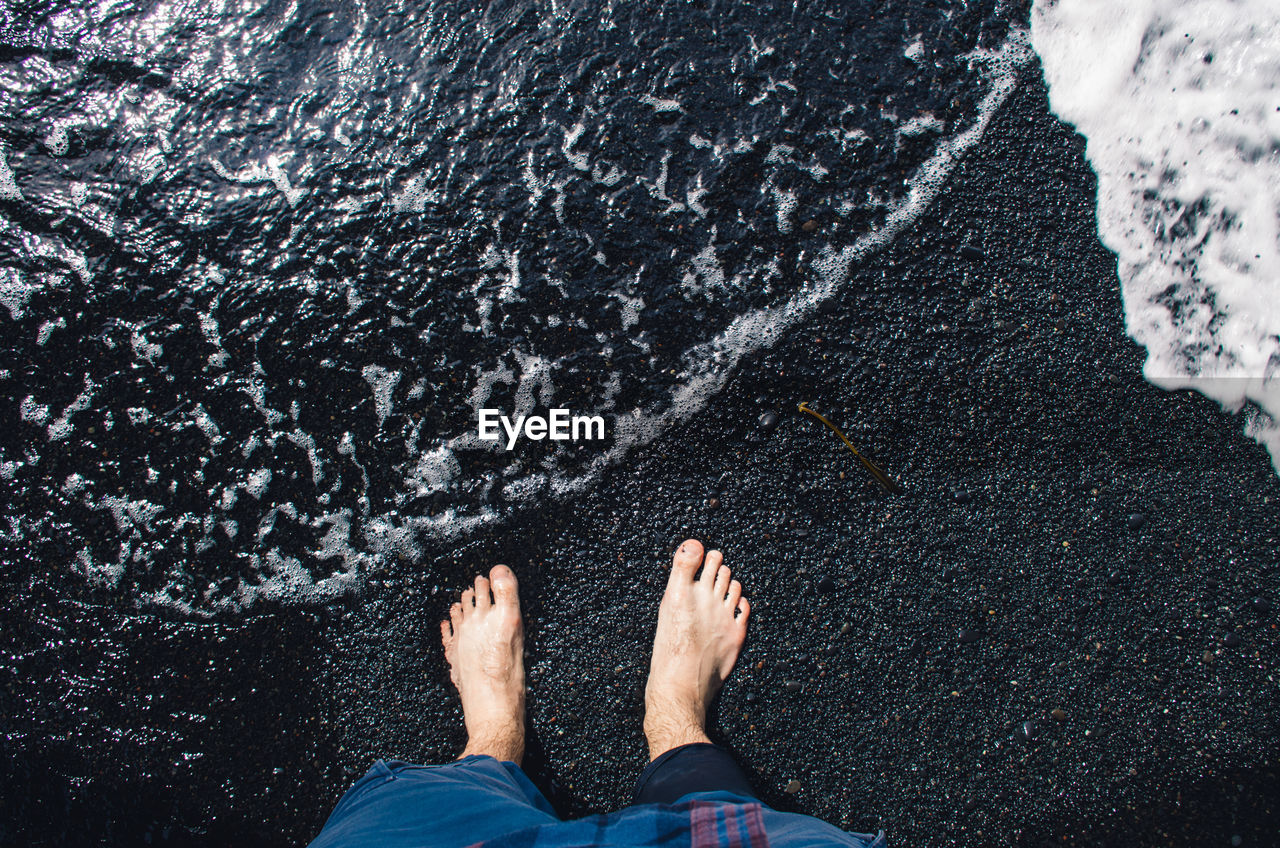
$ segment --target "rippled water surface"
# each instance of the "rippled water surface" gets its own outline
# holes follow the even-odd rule
[[[4,14],[0,75],[0,326],[4,350],[0,486],[10,507],[1,532],[104,588],[202,613],[245,606],[262,597],[301,601],[347,591],[374,558],[415,550],[549,496],[569,496],[712,397],[741,356],[774,340],[844,284],[850,264],[914,220],[1011,87],[1027,50],[1003,3],[945,3],[888,9],[877,4],[589,3],[266,3],[202,2],[12,4]],[[518,413],[560,406],[609,418],[605,442],[523,442],[512,452],[473,436],[479,407]]]

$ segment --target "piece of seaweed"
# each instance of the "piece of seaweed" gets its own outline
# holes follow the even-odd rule
[[[799,411],[812,416],[832,430],[844,443],[877,482],[887,493],[894,494],[901,492],[901,488],[881,469],[866,457],[860,453],[839,428],[821,414],[808,407],[807,403],[801,402],[798,406]]]

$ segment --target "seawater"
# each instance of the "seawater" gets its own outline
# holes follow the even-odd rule
[[[742,356],[769,345],[849,284],[851,265],[916,221],[1014,87],[1030,55],[1027,34],[1004,2],[905,4],[888,17],[880,4],[834,1],[799,5],[633,2],[456,3],[179,1],[0,9],[0,333],[3,339],[0,481],[8,508],[0,534],[97,587],[201,616],[266,601],[315,602],[352,590],[371,566],[490,524],[546,497],[570,497],[701,408],[722,388]],[[478,410],[492,407],[514,417],[556,407],[607,416],[611,429],[602,443],[528,442],[511,452],[475,434]]]
[[[1244,416],[1244,431],[1267,447],[1280,473],[1280,5],[1264,0],[1146,0],[1118,3],[1101,0],[1037,0],[1032,10],[1031,39],[1042,64],[1053,110],[1085,136],[1087,157],[1098,177],[1098,226],[1101,239],[1117,256],[1129,334],[1147,349],[1145,376],[1165,389],[1195,389]]]

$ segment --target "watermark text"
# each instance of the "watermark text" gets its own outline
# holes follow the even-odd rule
[[[602,416],[573,415],[569,410],[561,408],[549,410],[549,415],[519,415],[513,420],[496,409],[480,409],[478,424],[478,435],[481,440],[492,441],[500,440],[505,431],[507,450],[512,450],[521,436],[535,441],[549,439],[554,441],[603,439],[605,434],[605,422]]]

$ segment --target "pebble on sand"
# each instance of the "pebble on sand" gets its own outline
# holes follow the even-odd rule
[[[837,589],[837,585],[834,579],[824,574],[817,582],[816,587],[819,592],[824,593],[829,593],[834,591]]]
[[[1255,613],[1262,615],[1269,614],[1272,610],[1272,605],[1269,600],[1260,596],[1252,599],[1250,606]]]
[[[801,785],[799,781],[795,779],[790,779],[783,790],[787,794],[792,795],[797,793],[801,790]]]
[[[760,416],[759,423],[762,428],[766,430],[772,430],[779,424],[779,417],[774,411],[769,411],[764,413]]]
[[[1067,716],[1066,712],[1060,708],[1055,708],[1050,713],[1053,719],[1059,722],[1062,722],[1066,720]]]
[[[802,223],[801,226],[802,231],[809,233],[813,232],[818,229],[818,222],[813,218]]]
[[[958,640],[961,644],[970,644],[978,641],[983,635],[981,631],[973,630],[965,628],[961,628],[958,632],[957,636]]]
[[[1238,647],[1241,643],[1241,638],[1236,632],[1227,632],[1223,638],[1223,644],[1228,647]]]
[[[1134,530],[1140,529],[1145,523],[1147,517],[1145,513],[1140,513],[1137,512],[1130,514],[1127,521],[1129,529]]]
[[[985,259],[985,255],[984,251],[977,247],[972,245],[964,245],[960,247],[959,252],[961,257],[968,260],[979,261]]]

